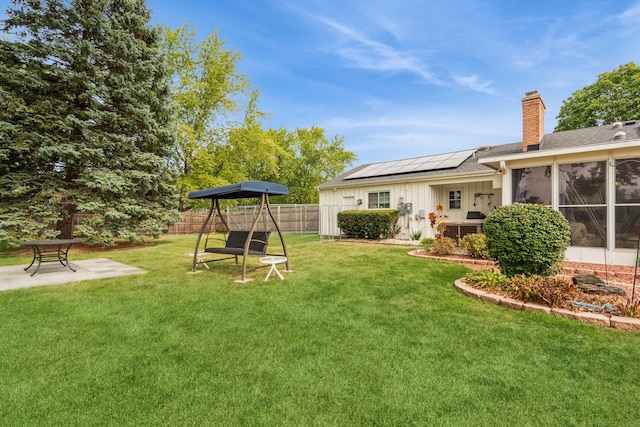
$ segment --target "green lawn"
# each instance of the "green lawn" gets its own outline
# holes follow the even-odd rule
[[[604,328],[534,312],[518,312],[464,296],[452,284],[468,270],[461,266],[407,256],[408,248],[320,242],[316,236],[287,236],[292,272],[283,280],[263,281],[266,269],[247,274],[258,279],[246,284],[232,283],[242,272],[230,262],[211,264],[212,270],[189,276],[193,236],[162,239],[156,246],[130,250],[71,254],[73,259],[105,257],[149,270],[148,274],[4,292],[0,293],[0,425],[210,425],[319,426],[374,425],[520,426],[637,425],[640,421],[640,333]],[[29,256],[12,257],[2,253],[1,265],[22,264]]]

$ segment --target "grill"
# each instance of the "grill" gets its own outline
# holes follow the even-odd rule
[[[479,211],[468,211],[466,219],[485,219],[486,215]]]

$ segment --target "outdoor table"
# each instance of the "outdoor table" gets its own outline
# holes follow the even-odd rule
[[[283,256],[268,256],[266,257],[261,257],[259,261],[264,264],[270,264],[271,267],[265,278],[266,282],[271,275],[272,271],[282,280],[284,280],[283,276],[277,269],[276,265],[287,262],[287,257]]]
[[[57,261],[74,272],[76,271],[71,266],[68,261],[68,252],[72,245],[77,243],[81,243],[82,239],[51,239],[47,240],[24,241],[20,243],[24,246],[30,246],[33,250],[33,258],[29,266],[24,269],[26,271],[33,266],[37,259],[38,264],[31,276],[35,275],[40,269],[41,263],[46,262],[52,262]]]
[[[191,253],[189,253],[189,256],[193,258],[195,254],[197,256],[197,260],[196,264],[202,264],[208,269],[210,269],[205,260],[204,261],[204,256],[206,256],[206,253],[202,252],[198,252],[197,254]]]

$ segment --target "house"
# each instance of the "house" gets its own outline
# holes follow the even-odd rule
[[[523,136],[522,142],[491,146],[415,158],[361,165],[319,186],[321,215],[320,234],[326,236],[338,236],[337,213],[344,210],[398,208],[401,214],[399,239],[408,239],[416,232],[421,231],[423,236],[434,236],[427,215],[442,203],[449,235],[455,237],[482,231],[483,217],[498,207],[516,202],[541,203],[560,211],[568,220],[571,228],[571,243],[565,257],[571,261],[635,265],[640,234],[640,119],[575,130],[544,134],[544,102],[538,91],[527,93],[522,102]]]

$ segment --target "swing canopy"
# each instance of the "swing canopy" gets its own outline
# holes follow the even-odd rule
[[[221,187],[189,192],[188,199],[211,199],[211,208],[198,236],[195,246],[192,271],[196,273],[196,265],[202,263],[206,266],[206,261],[202,259],[200,248],[200,241],[209,224],[215,223],[216,216],[220,216],[225,232],[225,248],[208,247],[209,236],[205,242],[204,253],[212,253],[230,255],[235,259],[237,265],[239,256],[243,256],[242,279],[236,282],[244,282],[252,279],[246,279],[247,255],[277,255],[267,253],[270,231],[257,231],[257,223],[265,208],[274,225],[282,245],[283,254],[276,254],[284,256],[287,270],[290,270],[285,242],[276,219],[271,210],[269,199],[269,195],[289,195],[288,187],[279,184],[263,181],[246,181]],[[231,231],[220,210],[220,199],[240,199],[242,198],[259,198],[260,202],[259,208],[249,231]]]
[[[246,181],[238,183],[220,187],[194,191],[190,192],[188,196],[189,199],[235,199],[259,197],[263,194],[272,195],[288,195],[289,191],[287,187],[279,184],[263,181]]]

